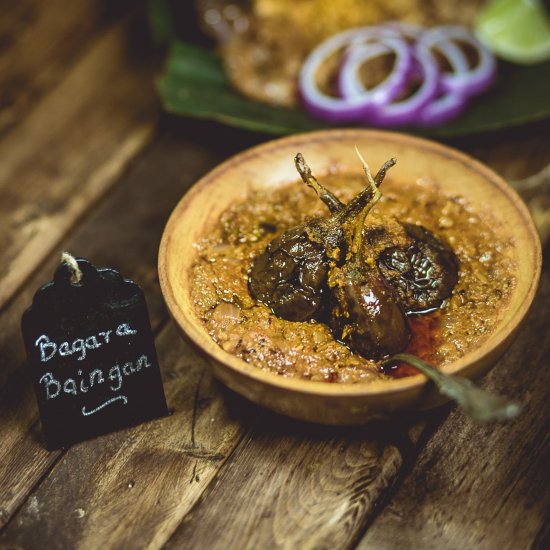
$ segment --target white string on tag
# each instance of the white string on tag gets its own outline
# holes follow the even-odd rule
[[[82,272],[74,256],[69,253],[64,251],[61,256],[61,263],[67,265],[71,272],[71,276],[70,280],[71,284],[79,284],[82,279]]]

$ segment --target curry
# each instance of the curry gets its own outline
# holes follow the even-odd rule
[[[366,188],[364,176],[338,173],[325,175],[322,187],[302,165],[301,176],[317,193],[297,182],[272,191],[252,192],[223,213],[218,223],[196,246],[192,295],[197,314],[216,344],[254,366],[279,375],[326,382],[355,383],[408,375],[417,371],[405,364],[382,368],[384,357],[404,350],[438,366],[452,362],[480,344],[491,333],[510,298],[514,286],[512,248],[489,212],[468,203],[463,197],[443,195],[436,182],[426,179],[399,184],[385,173],[392,166],[389,161]],[[268,286],[256,284],[265,279],[281,245],[297,248],[288,239],[312,235],[307,245],[310,257],[298,264],[303,271],[284,282],[309,280],[307,289],[283,286],[290,294],[277,302]],[[386,299],[382,316],[374,320],[354,310],[358,300],[351,305],[357,289],[367,283]],[[382,196],[374,198],[383,179]]]

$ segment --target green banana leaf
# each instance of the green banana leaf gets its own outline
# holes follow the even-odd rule
[[[164,72],[156,83],[165,109],[172,114],[215,120],[228,125],[271,134],[288,134],[330,127],[327,123],[314,119],[302,110],[273,107],[249,100],[232,89],[226,78],[220,58],[208,50],[176,40],[172,44]],[[500,72],[496,83],[491,90],[473,100],[464,114],[456,120],[435,128],[405,128],[409,132],[427,136],[443,138],[483,133],[521,125],[550,118],[550,62],[531,66],[504,66]]]

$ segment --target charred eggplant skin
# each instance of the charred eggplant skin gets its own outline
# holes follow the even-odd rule
[[[269,307],[276,316],[292,321],[306,321],[319,318],[323,314],[327,284],[327,277],[330,267],[341,265],[345,258],[349,247],[345,226],[352,225],[373,196],[373,190],[369,185],[346,205],[317,182],[302,156],[298,154],[295,159],[296,167],[304,182],[316,191],[319,197],[329,208],[331,215],[324,218],[316,218],[288,230],[270,242],[265,249],[253,262],[248,278],[249,290],[253,298]],[[396,160],[392,159],[383,165],[376,177],[379,186],[389,168],[395,164]]]
[[[367,358],[379,359],[406,349],[410,339],[410,331],[406,317],[394,295],[393,291],[380,276],[376,267],[369,268],[363,265],[348,265],[344,266],[343,280],[331,292],[331,330],[336,338],[344,343],[353,351]]]
[[[279,317],[292,321],[307,321],[316,317],[321,310],[327,287],[327,277],[329,266],[329,261],[339,261],[339,251],[332,247],[333,255],[332,260],[327,255],[327,245],[314,237],[319,230],[314,221],[288,230],[268,244],[264,252],[256,258],[249,273],[249,289],[252,296],[269,307]],[[342,235],[333,235],[339,243],[344,240]]]
[[[248,279],[250,293],[258,301],[269,307],[277,317],[292,321],[321,320],[328,323],[335,338],[345,344],[353,351],[367,358],[378,359],[401,352],[407,348],[411,335],[407,314],[424,312],[437,308],[450,295],[458,280],[458,260],[449,246],[424,227],[406,223],[401,223],[410,241],[408,247],[388,247],[376,259],[367,253],[364,237],[365,218],[381,196],[378,188],[388,169],[395,164],[395,158],[385,163],[374,179],[361,156],[368,183],[367,187],[346,205],[317,182],[302,156],[298,154],[294,162],[304,182],[315,191],[331,212],[330,216],[312,219],[277,236],[253,262]]]
[[[378,256],[377,264],[381,274],[385,280],[394,290],[398,299],[407,313],[417,313],[428,312],[438,308],[445,300],[451,296],[453,289],[458,281],[459,267],[458,259],[450,247],[423,226],[406,223],[402,223],[407,234],[413,241],[408,248],[391,247],[386,249]]]

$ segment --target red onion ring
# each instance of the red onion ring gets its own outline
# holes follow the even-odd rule
[[[442,26],[432,28],[421,34],[418,40],[419,47],[424,47],[428,49],[436,49],[446,57],[453,69],[452,73],[443,72],[441,76],[442,87],[445,91],[456,92],[469,96],[484,92],[493,82],[496,75],[496,61],[494,57],[466,28],[459,26]],[[464,53],[457,54],[456,50],[457,46],[453,41],[466,43],[476,50],[479,61],[475,67],[469,68]],[[455,46],[454,50],[451,45]]]
[[[425,31],[420,26],[398,22],[390,22],[379,26],[354,29],[333,36],[315,48],[305,61],[299,76],[299,87],[306,109],[313,115],[331,122],[369,122],[376,125],[389,126],[417,124],[427,126],[437,125],[456,117],[464,110],[469,96],[482,92],[492,83],[496,73],[496,61],[490,52],[482,46],[467,29],[457,26],[438,27]],[[363,84],[359,76],[359,69],[368,59],[394,52],[396,57],[393,69],[383,82],[370,89]],[[320,90],[316,83],[315,74],[327,58],[339,51],[343,51],[338,80],[338,89],[341,97],[333,97]],[[476,49],[479,60],[475,67],[470,67],[466,54],[457,42],[466,43]],[[395,101],[411,82],[417,79],[421,81],[419,88],[410,96],[400,101]],[[441,72],[433,54],[434,50],[443,55],[451,66],[452,72]]]
[[[457,44],[451,41],[442,41],[437,44],[437,50],[444,55],[455,73],[464,73],[470,70],[468,59],[465,54]],[[442,75],[450,75],[452,74],[442,71]]]
[[[376,43],[370,43],[352,46],[346,55],[340,69],[338,80],[338,88],[341,96],[345,98],[362,97],[370,97],[374,104],[384,104],[392,101],[400,95],[410,76],[413,61],[411,51],[407,44],[399,38],[381,36]],[[395,60],[393,68],[389,75],[380,83],[369,89],[362,83],[359,74],[360,67],[367,61],[384,54],[395,53]]]
[[[369,111],[367,120],[373,124],[383,126],[411,125],[417,123],[419,114],[422,109],[436,97],[439,89],[439,72],[435,59],[427,49],[416,47],[412,50],[415,58],[417,69],[422,73],[422,80],[418,89],[411,96],[401,101],[378,106],[370,112]]]
[[[427,104],[418,114],[417,123],[422,126],[429,127],[436,126],[453,119],[462,114],[467,104],[467,98],[464,96],[455,92],[447,92],[440,97]]]
[[[349,47],[353,40],[368,40],[376,35],[368,28],[362,29],[353,29],[336,35],[323,42],[312,51],[302,66],[299,76],[299,89],[306,109],[312,114],[329,122],[351,122],[363,119],[373,106],[373,102],[370,96],[358,96],[351,98],[339,98],[330,96],[321,91],[316,84],[316,74],[318,70],[328,57],[342,49]]]

